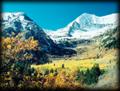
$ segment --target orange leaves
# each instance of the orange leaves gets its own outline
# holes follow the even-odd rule
[[[28,39],[22,39],[21,34],[19,34],[15,37],[12,37],[2,38],[2,57],[4,60],[8,59],[6,60],[11,59],[19,60],[20,58],[17,57],[17,55],[21,55],[21,52],[24,52],[28,50],[28,51],[31,50],[35,50],[38,46],[38,42],[36,39],[35,41],[33,37],[31,37]],[[32,58],[32,55],[30,54],[25,54],[27,55],[23,55],[22,58],[23,59],[28,59]]]
[[[8,48],[9,49],[13,48],[11,49],[16,49],[16,52],[18,52],[22,50],[31,50],[38,46],[38,42],[32,38],[27,39],[27,40],[18,39],[11,37],[7,37],[9,38],[2,38],[2,48],[4,49]]]
[[[38,41],[34,40],[33,38],[29,38],[24,44],[25,46],[24,46],[27,50],[31,50],[37,47],[38,45]],[[27,45],[25,45],[25,44],[26,44]]]

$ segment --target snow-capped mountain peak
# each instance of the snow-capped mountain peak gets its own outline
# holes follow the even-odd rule
[[[111,28],[115,28],[118,24],[118,15],[119,14],[115,13],[109,15],[103,16],[97,16],[94,14],[84,13],[82,14],[70,23],[65,27],[60,29],[58,29],[55,31],[51,31],[47,32],[53,40],[57,40],[59,39],[71,37],[71,38],[75,37],[73,38],[91,38],[98,35],[98,34],[103,33],[105,33],[103,32]]]
[[[99,17],[101,16],[97,16],[93,14],[84,13],[82,14],[74,20],[69,24],[68,25],[68,26],[72,26],[75,22],[79,24],[81,28],[83,28],[87,26],[89,26],[95,24],[113,24],[118,23],[117,19],[118,21],[117,17],[118,19],[118,14],[112,14],[104,16]]]
[[[2,13],[3,19],[4,20],[12,20],[19,17],[20,15],[21,19],[22,20],[23,20],[23,16],[26,14],[22,12],[13,12],[15,13],[5,12],[7,13]]]
[[[25,34],[21,37],[24,39],[26,39],[32,36],[34,37],[34,39],[38,40],[39,44],[41,44],[41,48],[42,48],[46,50],[53,47],[55,45],[53,41],[54,40],[50,40],[52,39],[47,35],[46,34],[40,26],[39,26],[24,13],[23,12],[11,13],[13,12],[10,12],[6,13],[2,13],[1,23],[2,25],[2,36],[6,37],[15,36],[20,33],[21,33]],[[16,34],[14,35],[11,34]]]
[[[24,13],[19,12],[17,13],[7,12],[9,13],[3,13],[1,18],[0,18],[2,29],[2,37],[11,37],[11,36],[13,37],[19,34],[20,33],[24,34],[22,35],[22,39],[28,39],[29,37],[33,37],[34,39],[38,41],[39,46],[41,49],[41,51],[43,51],[53,55],[53,54],[56,55],[69,55],[69,54],[71,55],[77,52],[73,51],[75,50],[70,49],[66,49],[62,47],[61,47],[54,42],[53,41],[43,30],[43,29],[32,20]]]

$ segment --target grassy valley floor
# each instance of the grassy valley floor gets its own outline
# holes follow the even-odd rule
[[[118,50],[116,49],[101,49],[97,46],[96,45],[92,45],[92,46],[87,45],[85,46],[78,46],[76,49],[77,53],[78,54],[72,57],[56,58],[51,58],[52,62],[50,63],[39,65],[32,65],[31,67],[36,69],[37,73],[39,74],[44,72],[49,71],[47,75],[44,74],[44,76],[48,81],[46,86],[51,87],[50,83],[52,85],[53,88],[60,87],[66,87],[71,88],[71,84],[72,86],[72,88],[80,87],[83,88],[106,88],[106,90],[109,86],[109,89],[113,88],[117,88],[118,83],[118,79],[117,74],[118,73],[117,66],[118,66],[117,64],[118,58],[117,60],[118,54]],[[82,77],[78,80],[76,80],[76,78],[78,75],[78,69],[80,73],[81,72],[85,73],[88,69],[90,70],[96,64],[98,64],[100,69],[102,73],[99,77],[97,81],[97,82],[89,84],[85,83],[85,81],[83,81],[84,77],[82,79]],[[51,83],[50,82],[51,79],[54,79],[54,81],[55,82]],[[53,75],[55,74],[56,71],[57,73],[57,75]],[[115,73],[114,74],[114,75],[111,74]],[[67,79],[69,80],[66,80]]]

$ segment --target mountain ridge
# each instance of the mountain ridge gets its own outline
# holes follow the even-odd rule
[[[99,34],[100,32],[104,33],[104,31],[108,30],[110,28],[115,28],[118,24],[118,15],[120,14],[116,13],[113,13],[108,15],[102,16],[97,16],[94,14],[82,13],[84,14],[82,14],[67,25],[63,28],[58,29],[55,31],[44,30],[52,39],[58,41],[60,38],[61,36],[61,39],[64,38],[62,39],[67,38],[81,38],[79,39],[86,38],[88,39],[94,37],[96,33],[97,34],[98,33]]]
[[[3,13],[2,16],[1,20],[2,22],[1,21],[2,27],[2,36],[5,37],[9,37],[13,36],[12,34],[14,33],[15,35],[14,36],[18,35],[17,34],[22,32],[23,34],[24,32],[23,39],[26,39],[32,36],[33,36],[35,40],[38,40],[39,46],[40,46],[42,51],[44,51],[53,55],[53,54],[58,55],[68,55],[69,53],[71,54],[75,52],[72,50],[70,50],[64,49],[60,47],[55,43],[54,42],[43,30],[42,28],[24,13],[19,12],[17,13]],[[64,54],[62,53],[64,50]]]

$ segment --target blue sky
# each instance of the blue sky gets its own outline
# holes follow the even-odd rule
[[[56,29],[64,27],[69,23],[79,16],[83,13],[89,13],[94,14],[98,16],[100,16],[107,15],[112,13],[116,13],[118,12],[118,8],[117,3],[113,2],[73,2],[69,3],[65,2],[4,2],[3,5],[3,12],[24,12],[40,26],[43,28],[55,30]]]

